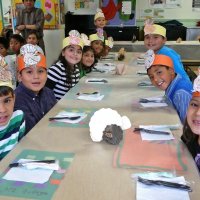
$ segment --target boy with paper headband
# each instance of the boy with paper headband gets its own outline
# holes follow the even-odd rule
[[[168,56],[160,54],[154,54],[153,50],[148,50],[145,55],[145,68],[147,69],[147,73],[153,85],[158,88],[165,91],[165,96],[166,94],[167,99],[173,106],[177,112],[182,123],[183,124],[185,120],[186,115],[188,106],[192,95],[191,96],[192,90],[192,83],[188,80],[179,75],[174,72],[174,67],[172,59]]]
[[[20,110],[15,110],[14,112],[14,107],[15,97],[12,84],[12,76],[10,71],[8,71],[8,66],[3,57],[0,56],[0,160],[6,156],[14,147],[20,140],[24,135],[25,129],[24,113]]]
[[[182,64],[180,55],[175,51],[172,49],[164,45],[167,40],[166,35],[166,29],[162,26],[155,24],[154,24],[152,19],[148,19],[145,21],[144,32],[144,44],[147,49],[149,49],[153,50],[155,54],[162,54],[168,56],[172,59],[175,72],[178,74],[179,74],[184,78],[189,80],[189,78],[187,74],[184,69],[183,64]]]
[[[20,109],[24,112],[25,116],[26,126],[26,133],[34,127],[40,119],[42,119],[45,114],[56,104],[56,99],[54,95],[53,91],[45,87],[45,83],[47,79],[46,59],[44,55],[38,52],[35,46],[30,44],[25,44],[27,45],[22,46],[20,50],[20,54],[17,58],[18,76],[19,85],[17,87],[15,91],[16,98],[15,105],[15,109]]]
[[[53,90],[57,100],[59,100],[73,87],[79,82],[80,78],[80,72],[78,64],[80,63],[82,55],[82,51],[84,44],[79,32],[76,30],[71,30],[68,37],[66,37],[63,41],[63,47],[60,54],[58,58],[55,62],[48,70],[48,77],[47,81],[46,86]]]
[[[200,67],[199,70],[199,74],[197,78],[195,79],[194,84],[192,96],[188,109],[187,116],[184,126],[183,130],[183,134],[181,138],[187,146],[195,161],[200,173]]]

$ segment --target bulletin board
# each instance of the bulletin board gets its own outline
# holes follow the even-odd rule
[[[200,19],[200,16],[199,11],[196,11],[193,6],[193,2],[192,1],[184,0],[162,0],[162,3],[158,4],[154,3],[156,1],[152,0],[139,0],[141,1],[137,1],[137,8],[138,12],[136,14],[136,18],[139,19],[144,19],[146,13],[146,16],[150,16],[150,17],[154,16],[155,18],[162,19],[175,19],[179,20],[183,19],[194,20]]]
[[[136,23],[136,0],[103,0],[102,3],[102,9],[104,13],[106,20],[108,21],[107,26],[134,26]]]
[[[96,9],[99,8],[99,0],[67,0],[67,5],[68,11],[72,12],[75,15],[92,15],[96,13]]]

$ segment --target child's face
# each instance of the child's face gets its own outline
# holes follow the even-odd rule
[[[7,55],[7,49],[3,46],[5,45],[0,44],[0,55],[4,57]]]
[[[188,124],[190,127],[193,133],[198,134],[196,135],[200,135],[200,97],[193,97],[190,102],[188,109],[187,116],[187,120]]]
[[[82,50],[80,46],[76,45],[71,45],[67,47],[62,51],[62,56],[64,56],[66,60],[69,64],[73,66],[81,61],[82,55]]]
[[[174,78],[175,76],[174,70],[172,68],[168,68],[164,66],[156,65],[157,66],[152,66],[149,70],[148,68],[148,72],[147,72],[150,79],[153,85],[158,88],[162,90],[166,90]]]
[[[5,126],[9,121],[12,116],[14,107],[15,98],[10,92],[8,95],[4,96],[0,96],[0,126]]]
[[[103,56],[107,56],[110,50],[110,47],[106,46],[105,45],[103,52]]]
[[[103,47],[103,42],[99,40],[96,40],[91,43],[91,47],[94,49],[95,53],[95,55],[98,55],[102,53],[103,49],[104,45]]]
[[[38,40],[35,34],[30,34],[27,39],[26,41],[28,44],[37,45],[38,41]]]
[[[93,64],[95,60],[95,59],[93,51],[89,51],[91,50],[84,52],[82,56],[82,61],[83,65],[85,65],[87,67],[91,67]]]
[[[12,38],[10,41],[10,49],[15,53],[19,53],[21,47],[21,43],[15,39]]]
[[[150,49],[156,52],[165,44],[166,40],[167,39],[161,36],[162,35],[154,34],[149,34],[145,36],[144,39],[144,44],[147,49]]]
[[[32,91],[36,94],[40,93],[39,92],[44,86],[46,82],[47,78],[47,70],[45,68],[41,67],[28,67],[24,69],[18,74],[18,80],[24,84],[24,86]]]
[[[105,18],[101,17],[100,17],[96,19],[94,23],[97,28],[102,28],[106,25],[106,21]]]

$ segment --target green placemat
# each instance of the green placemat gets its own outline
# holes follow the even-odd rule
[[[72,112],[83,113],[83,112],[87,114],[87,117],[82,120],[78,123],[72,124],[73,123],[68,123],[56,121],[51,121],[49,122],[49,126],[54,127],[65,127],[82,128],[87,128],[89,127],[88,123],[89,124],[90,119],[94,113],[98,109],[90,108],[67,108],[63,110],[60,110],[58,113],[62,111]]]
[[[6,174],[9,169],[9,168],[3,173],[0,176],[0,198],[1,200],[1,196],[19,197],[23,198],[32,199],[47,200],[51,199],[54,193],[58,187],[66,171],[69,167],[75,155],[74,153],[61,152],[52,152],[44,151],[30,150],[28,149],[23,151],[16,157],[16,161],[22,158],[27,159],[36,159],[40,160],[49,159],[54,159],[59,160],[59,164],[61,168],[60,170],[56,171],[54,171],[49,180],[49,181],[43,184],[39,184],[23,182],[19,181],[10,181],[2,179],[2,177]]]

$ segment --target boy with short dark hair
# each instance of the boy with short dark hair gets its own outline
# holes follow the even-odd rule
[[[192,96],[192,84],[189,80],[185,79],[181,76],[180,75],[175,73],[172,59],[168,56],[159,54],[154,54],[153,50],[148,50],[145,56],[145,66],[147,70],[147,73],[153,85],[158,88],[165,91],[165,94],[168,100],[173,106],[177,112],[182,123],[183,124],[185,120],[186,115],[190,100]]]
[[[17,58],[18,72],[18,76],[19,84],[15,90],[16,99],[15,104],[15,109],[20,109],[24,112],[25,116],[26,124],[26,133],[34,127],[43,117],[56,103],[56,99],[52,90],[44,86],[47,80],[47,76],[46,59],[44,55],[38,52],[34,45],[26,44],[21,49],[21,54]]]
[[[14,147],[24,135],[25,129],[24,113],[20,110],[13,111],[14,107],[15,97],[14,92],[12,88],[12,78],[10,71],[8,71],[7,67],[8,67],[3,57],[0,56],[0,160],[6,156]]]
[[[188,80],[190,79],[184,69],[183,64],[182,64],[180,55],[177,52],[170,48],[164,45],[167,40],[166,35],[166,30],[164,27],[157,24],[153,24],[153,20],[149,19],[145,21],[144,34],[144,44],[147,49],[149,49],[153,50],[155,54],[160,54],[168,56],[173,60],[173,63],[174,69],[176,73],[181,75],[184,78]]]

